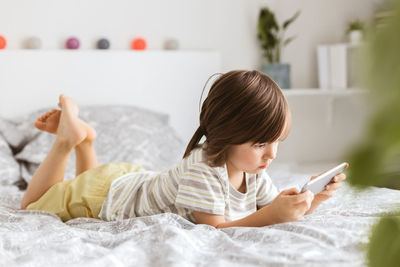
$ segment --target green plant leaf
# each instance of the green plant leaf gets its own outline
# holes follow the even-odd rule
[[[271,63],[276,62],[280,62],[282,48],[294,39],[294,37],[292,37],[283,41],[283,34],[284,30],[281,30],[276,20],[273,12],[266,7],[260,10],[258,21],[257,30],[257,36],[260,41],[262,49],[265,50],[263,54],[267,61]],[[300,15],[300,10],[294,14],[294,16],[285,22],[282,27],[286,28]]]
[[[379,267],[383,266],[388,267],[394,267],[399,266],[400,260],[400,218],[392,217],[388,217],[386,218],[382,218],[378,224],[374,226],[367,254],[368,254],[369,266],[375,267]]]
[[[400,34],[400,0],[392,1],[394,9],[393,16],[387,19],[384,24],[369,32],[362,59],[357,65],[363,70],[363,77],[365,85],[369,91],[369,106],[372,112],[364,135],[361,139],[344,158],[349,161],[348,180],[352,185],[363,187],[370,185],[400,189],[400,121],[399,117],[400,111]],[[399,266],[400,260],[400,217],[384,217],[373,229],[367,252],[370,267],[386,266]]]
[[[260,10],[257,28],[258,36],[261,43],[262,48],[264,51],[264,56],[268,62],[274,62],[274,51],[278,44],[278,37],[279,27],[275,18],[275,14],[267,8],[263,8]]]
[[[396,0],[397,6],[396,11],[392,17],[386,21],[384,27],[380,27],[368,35],[367,44],[365,48],[362,62],[359,62],[359,67],[364,66],[364,82],[370,93],[369,105],[374,112],[370,118],[362,141],[355,148],[350,156],[348,154],[349,163],[354,161],[354,165],[350,164],[349,172],[350,170],[349,180],[352,184],[361,186],[372,185],[395,188],[399,189],[399,182],[395,181],[400,179],[400,172],[395,169],[388,171],[388,166],[393,165],[400,165],[399,159],[394,156],[400,154],[400,121],[399,117],[400,111],[400,55],[398,47],[400,47],[400,8],[400,1]]]
[[[284,22],[282,27],[283,27],[284,30],[294,21],[298,18],[301,12],[299,11],[297,11],[292,17]]]
[[[298,36],[293,36],[288,38],[283,42],[283,46],[286,46]]]
[[[358,30],[363,31],[364,29],[364,23],[360,20],[357,19],[357,20],[352,21],[348,23],[347,33],[349,33],[351,31]]]

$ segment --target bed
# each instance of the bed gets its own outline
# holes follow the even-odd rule
[[[371,187],[363,191],[359,191],[345,184],[334,197],[325,202],[313,213],[298,221],[257,228],[245,227],[219,229],[206,225],[196,225],[174,214],[168,213],[125,220],[120,222],[106,222],[94,219],[78,218],[63,223],[58,217],[47,212],[19,210],[19,206],[25,188],[35,169],[44,157],[54,139],[52,135],[39,132],[31,124],[40,113],[54,106],[54,100],[59,92],[49,92],[53,87],[71,86],[66,93],[78,99],[81,117],[96,128],[98,135],[96,146],[100,163],[115,161],[126,161],[138,163],[147,169],[162,170],[176,163],[182,156],[188,138],[197,123],[185,123],[186,115],[182,110],[190,110],[198,117],[198,98],[206,77],[220,69],[218,58],[213,52],[199,55],[148,55],[134,63],[126,57],[143,57],[143,54],[109,56],[105,61],[116,60],[130,64],[153,62],[167,56],[171,65],[156,66],[150,70],[137,67],[134,80],[123,79],[116,87],[123,85],[123,89],[110,90],[111,84],[98,83],[94,85],[103,69],[94,69],[89,56],[83,52],[78,58],[82,69],[77,73],[71,69],[76,62],[64,62],[62,69],[67,78],[44,79],[62,73],[60,69],[48,66],[53,61],[65,56],[64,52],[44,54],[30,52],[23,56],[15,52],[5,55],[0,55],[0,87],[2,95],[0,105],[0,266],[218,266],[366,266],[365,248],[369,241],[370,229],[383,215],[400,216],[397,207],[400,200],[400,191],[383,188]],[[289,164],[280,163],[271,165],[268,173],[280,190],[301,185],[312,175],[331,166],[316,165],[306,171]],[[150,83],[156,91],[174,75],[172,81],[176,87],[174,93],[163,95],[163,101],[155,100],[153,93],[147,92],[147,79],[155,73],[158,79]],[[140,87],[145,96],[137,101],[126,101],[126,97],[121,97],[122,91],[127,94],[126,88]],[[74,154],[67,165],[66,180],[74,176]],[[114,73],[106,80],[131,74],[109,70]],[[36,69],[31,69],[38,56],[45,64]],[[96,98],[91,99],[88,91],[91,85],[96,87]],[[177,100],[177,92],[181,92],[190,101]],[[71,81],[75,77],[81,82],[72,87]],[[30,87],[35,93],[30,92],[27,97],[21,97]],[[23,66],[17,71],[7,63],[18,65]],[[18,74],[25,78],[12,83]],[[196,88],[189,92],[184,91],[189,85]],[[131,92],[132,99],[139,95],[135,92]],[[189,76],[184,71],[198,74]],[[162,107],[162,102],[170,104]]]

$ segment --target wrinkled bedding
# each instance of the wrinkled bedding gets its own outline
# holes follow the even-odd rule
[[[14,186],[0,186],[0,266],[7,266],[127,266],[296,266],[365,266],[364,249],[369,239],[369,232],[374,223],[383,215],[400,216],[396,209],[400,201],[400,191],[372,187],[365,191],[357,192],[346,184],[335,196],[324,203],[313,213],[296,222],[286,223],[258,228],[245,227],[241,228],[216,229],[206,225],[196,225],[174,214],[169,213],[131,219],[120,222],[104,222],[96,219],[78,218],[64,223],[54,215],[44,212],[19,210],[18,205],[23,193]],[[279,181],[283,185],[293,184],[303,179],[303,176],[290,175],[291,181]]]
[[[45,155],[53,141],[51,135],[39,133],[32,128],[32,122],[41,110],[17,122],[0,120],[0,266],[198,266],[362,266],[366,265],[365,248],[368,243],[371,228],[382,215],[399,216],[400,191],[373,187],[359,192],[345,184],[334,197],[325,202],[312,214],[304,217],[300,221],[257,228],[244,227],[218,229],[205,225],[196,225],[174,214],[168,213],[125,220],[120,222],[104,222],[96,219],[78,218],[64,223],[56,216],[46,212],[18,210],[24,192],[15,185],[28,182],[32,174]],[[126,107],[100,108],[82,108],[82,116],[98,130],[97,150],[101,162],[120,161],[140,162],[145,167],[154,170],[165,168],[179,159],[183,152],[183,144],[168,125],[166,118],[158,114]],[[287,168],[273,164],[268,172],[280,191],[293,186],[300,187],[313,173],[298,173]],[[67,179],[73,176],[73,154],[66,172]]]

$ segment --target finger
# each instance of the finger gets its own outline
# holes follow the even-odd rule
[[[339,183],[334,183],[326,185],[325,188],[326,190],[331,191],[333,190],[334,191],[338,190],[341,186],[342,188],[342,183],[338,182]]]
[[[303,212],[303,213],[307,211],[311,206],[313,198],[307,198],[307,199],[301,202],[294,205],[295,208],[298,209],[302,210]]]
[[[344,173],[340,173],[342,174],[339,174],[333,177],[329,183],[329,184],[336,183],[340,182],[346,179],[346,175]]]
[[[297,195],[299,192],[300,191],[296,188],[295,187],[285,190],[284,190],[280,193],[283,195]]]
[[[311,202],[314,197],[314,194],[309,190],[307,190],[307,191],[297,195],[298,196],[294,196],[292,201],[293,204],[297,204],[307,200]]]
[[[322,196],[326,199],[325,200],[328,198],[332,197],[335,193],[337,191],[324,190],[322,191],[318,194],[318,196]]]
[[[341,173],[339,174],[334,177],[334,181],[337,182],[338,182],[342,181],[346,179],[346,175],[343,173]]]

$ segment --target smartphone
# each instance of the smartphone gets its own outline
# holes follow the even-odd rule
[[[345,170],[349,165],[346,161],[332,168],[321,174],[312,180],[308,181],[302,188],[301,193],[305,192],[305,191],[309,190],[315,194],[317,194],[324,190],[326,185],[330,183],[332,179],[333,178],[338,174],[339,174]]]

